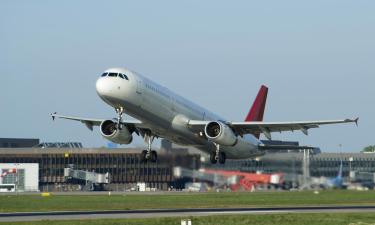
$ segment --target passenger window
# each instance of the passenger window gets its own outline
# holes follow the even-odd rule
[[[103,77],[104,77],[108,75],[108,73],[104,73],[100,76]]]
[[[117,77],[118,73],[109,73],[108,76],[113,77]]]

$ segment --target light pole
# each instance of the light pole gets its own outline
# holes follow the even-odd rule
[[[353,157],[349,157],[349,181],[353,180],[351,179],[352,177],[352,165],[351,167],[352,161],[355,159]]]

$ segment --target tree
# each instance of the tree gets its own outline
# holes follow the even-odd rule
[[[371,146],[364,147],[362,151],[364,153],[375,153],[375,145],[369,145]]]

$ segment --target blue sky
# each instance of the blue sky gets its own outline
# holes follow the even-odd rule
[[[323,151],[358,151],[367,145],[374,144],[375,87],[375,1],[155,1],[15,1],[0,1],[0,137],[37,137],[45,141],[81,141],[87,146],[101,146],[107,144],[97,131],[91,132],[81,124],[68,121],[51,121],[49,113],[56,111],[65,114],[102,118],[113,118],[115,112],[99,99],[95,91],[95,82],[101,72],[109,67],[126,66],[143,74],[195,102],[231,120],[243,120],[261,84],[266,84],[270,88],[265,117],[267,121],[335,119],[360,116],[360,124],[358,128],[353,125],[328,126],[312,130],[307,138],[299,132],[274,135],[274,139],[297,140],[302,144],[320,146]],[[142,146],[142,141],[138,138],[133,145]]]

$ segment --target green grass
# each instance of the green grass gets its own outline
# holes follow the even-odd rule
[[[375,225],[375,213],[329,213],[319,214],[307,213],[305,214],[278,214],[256,215],[235,215],[215,216],[195,217],[191,217],[193,225],[233,225],[231,224],[242,225],[248,224],[255,225],[314,225]],[[48,221],[24,222],[8,222],[5,224],[14,225],[77,225],[140,225],[138,224],[147,225],[175,225],[180,224],[181,218],[150,218],[148,219],[110,219],[88,220]]]
[[[335,205],[375,205],[375,191],[360,192],[354,191],[325,191],[315,194],[309,190],[302,192],[265,192],[243,193],[206,193],[184,194],[137,195],[113,195],[109,196],[95,195],[75,195],[65,196],[59,195],[47,197],[42,197],[39,195],[18,195],[0,196],[0,212],[58,211],[61,210],[100,210],[141,209],[164,208],[197,208],[220,207],[255,207],[278,206]]]

